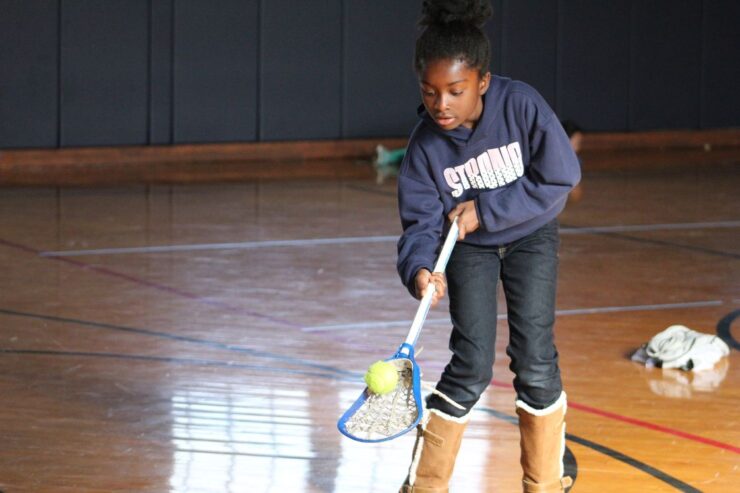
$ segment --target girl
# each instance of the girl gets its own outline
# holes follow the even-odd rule
[[[572,483],[563,473],[565,396],[562,386],[553,334],[559,237],[556,218],[581,176],[578,161],[558,119],[542,97],[530,85],[489,74],[490,44],[481,27],[492,13],[488,0],[425,0],[420,24],[425,29],[416,42],[415,67],[420,82],[423,105],[419,109],[420,120],[412,134],[398,178],[399,207],[403,233],[398,244],[398,272],[412,295],[419,298],[430,284],[435,288],[435,305],[448,288],[452,330],[449,343],[452,355],[436,387],[461,408],[434,394],[427,401],[427,411],[420,425],[409,474],[400,492],[433,493],[446,491],[470,411],[492,379],[497,315],[497,284],[500,277],[506,299],[510,337],[507,353],[511,359],[521,439],[521,458],[524,492],[561,492]],[[446,223],[457,217],[461,231],[447,269],[447,276],[431,273]]]

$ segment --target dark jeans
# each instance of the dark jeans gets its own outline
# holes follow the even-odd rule
[[[557,220],[553,220],[533,233],[515,242],[497,247],[483,247],[460,243],[456,245],[447,267],[447,277],[451,319],[453,326],[449,346],[453,354],[437,386],[438,390],[466,408],[463,412],[433,394],[429,399],[428,406],[458,417],[467,413],[478,400],[491,381],[493,374],[497,318],[497,285],[500,277],[506,300],[510,335],[507,353],[511,359],[510,367],[515,375],[514,385],[518,398],[536,409],[542,409],[555,402],[563,391],[553,333],[557,276],[559,237]]]

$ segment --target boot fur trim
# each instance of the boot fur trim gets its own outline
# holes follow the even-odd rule
[[[543,409],[535,409],[521,400],[517,399],[516,402],[516,407],[521,408],[529,414],[536,416],[545,416],[550,414],[560,409],[561,405],[563,408],[563,412],[565,413],[567,406],[567,397],[565,392],[563,391],[559,397],[554,403],[547,407]]]
[[[451,416],[443,412],[436,409],[428,409],[429,412],[434,414],[447,421],[451,421],[456,423],[463,424],[468,422],[470,418],[470,412],[463,416],[459,417]]]

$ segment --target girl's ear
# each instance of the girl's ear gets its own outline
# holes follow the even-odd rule
[[[481,96],[486,93],[489,87],[490,82],[491,78],[491,74],[490,72],[486,72],[481,78],[480,76],[479,87],[479,95],[482,95]]]

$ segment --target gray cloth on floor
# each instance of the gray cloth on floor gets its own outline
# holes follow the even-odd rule
[[[723,357],[729,355],[729,348],[727,344],[715,335],[700,333],[682,325],[672,325],[656,335],[634,353],[631,359],[642,363],[649,367],[674,368],[685,370],[700,371],[710,369]]]

